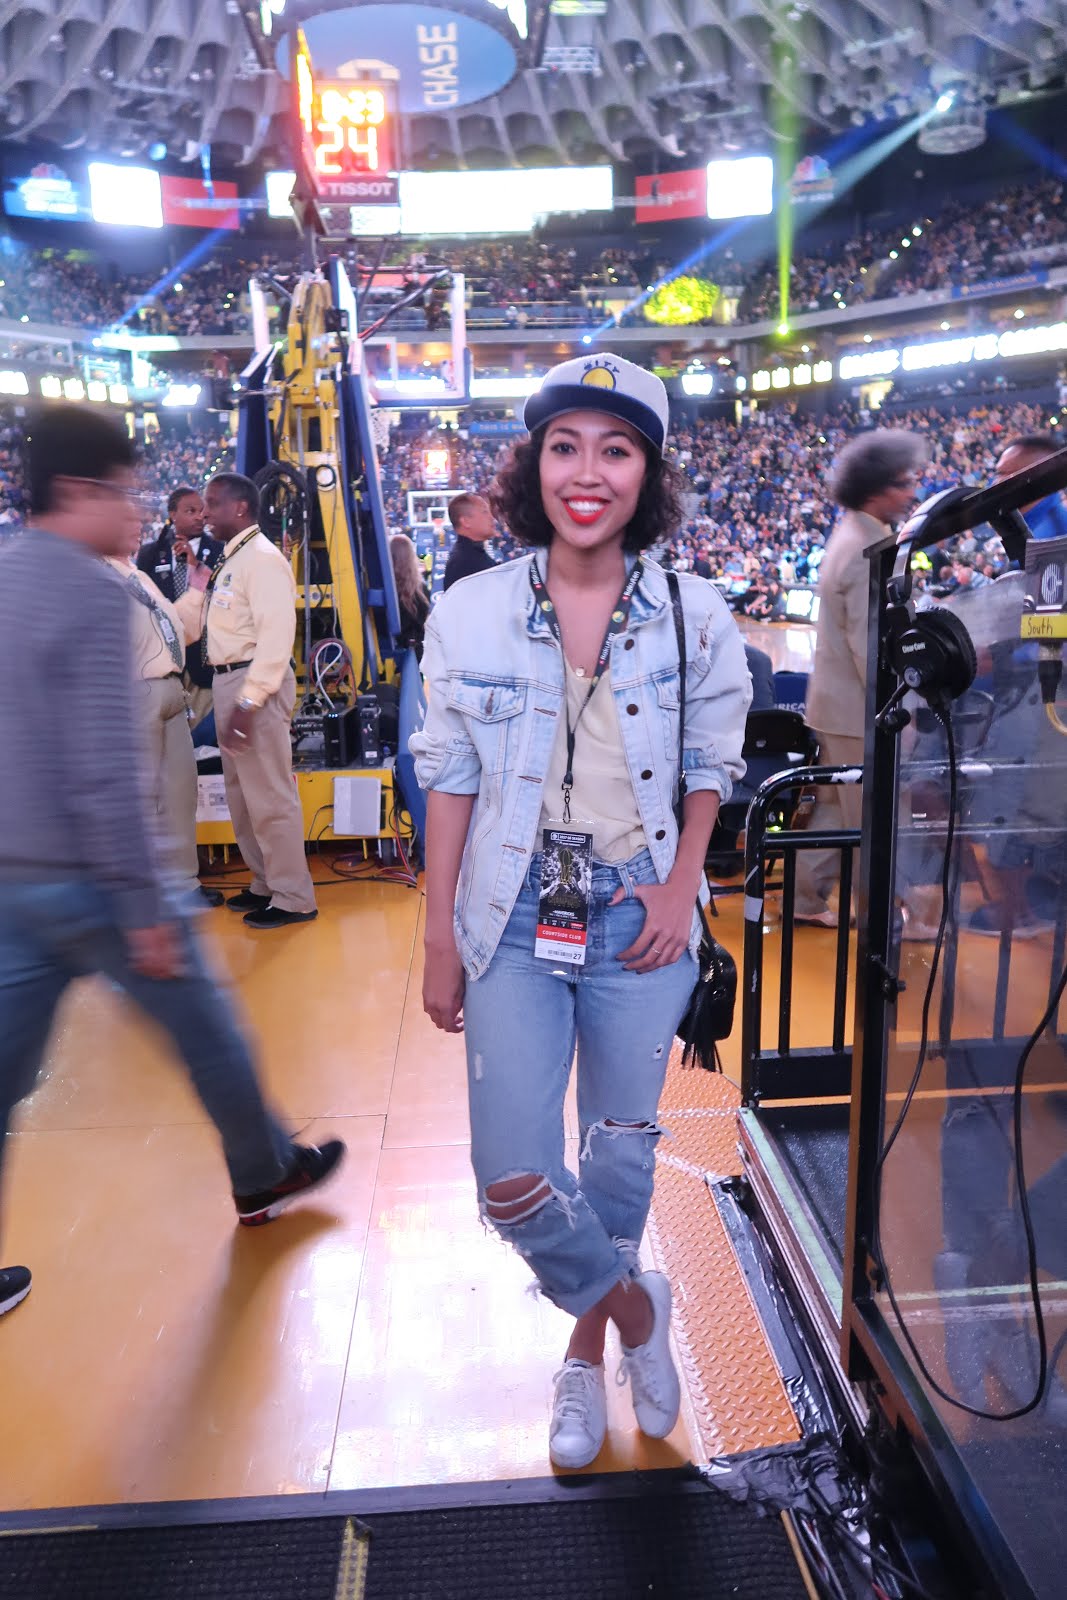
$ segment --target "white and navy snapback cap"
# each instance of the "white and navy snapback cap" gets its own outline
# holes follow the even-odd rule
[[[530,432],[568,411],[597,410],[624,420],[640,432],[661,454],[665,444],[669,415],[666,389],[660,377],[615,354],[604,352],[578,357],[559,364],[547,373],[538,391],[527,399],[524,409],[524,423]]]

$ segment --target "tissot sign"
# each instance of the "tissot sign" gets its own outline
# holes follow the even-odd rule
[[[303,26],[316,75],[324,79],[363,78],[375,71],[394,83],[400,113],[415,114],[446,111],[482,100],[502,90],[516,74],[525,33],[517,24],[518,7],[491,0],[425,0],[421,5],[398,0],[330,5],[298,5],[287,9],[284,19]],[[287,65],[288,39],[279,53],[283,65]]]

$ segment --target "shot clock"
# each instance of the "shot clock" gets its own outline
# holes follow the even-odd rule
[[[315,77],[303,32],[297,34],[294,78],[299,141],[304,167],[317,198],[327,205],[396,200],[396,123],[395,98],[389,83],[356,80],[320,80]]]

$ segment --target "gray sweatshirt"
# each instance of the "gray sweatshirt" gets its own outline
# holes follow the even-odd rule
[[[110,570],[81,545],[36,528],[0,548],[0,880],[27,882],[89,880],[111,897],[117,921],[125,928],[146,928],[164,920],[161,880],[142,780],[143,733],[134,697],[129,598]]]

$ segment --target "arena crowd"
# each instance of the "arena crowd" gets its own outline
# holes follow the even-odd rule
[[[949,201],[933,215],[906,216],[867,227],[824,248],[805,250],[802,233],[792,265],[790,300],[795,311],[810,311],[924,292],[947,292],[1032,266],[1067,261],[1067,224],[1062,180],[1050,177],[995,192],[982,202]],[[274,251],[250,251],[246,242],[221,245],[214,255],[174,276],[134,274],[84,251],[36,250],[11,237],[0,240],[0,317],[104,330],[121,321],[135,332],[186,337],[240,335],[250,328],[246,289],[250,276],[265,272],[282,277],[300,268]],[[439,263],[465,272],[471,310],[508,326],[534,320],[563,322],[633,301],[621,320],[642,322],[644,291],[670,273],[673,257],[659,242],[607,245],[593,237],[575,241],[538,234],[509,241],[435,240],[400,242],[383,257],[383,267],[412,271]],[[709,251],[690,268],[738,296],[742,323],[777,317],[780,311],[777,267],[773,259],[747,260],[733,250]]]
[[[725,583],[736,608],[763,621],[784,616],[786,587],[793,582],[816,583],[825,544],[838,514],[825,489],[833,460],[846,441],[871,423],[855,406],[844,406],[815,416],[783,405],[763,410],[745,425],[709,418],[675,423],[669,452],[687,481],[686,519],[671,547],[660,554],[670,564]],[[1050,419],[1038,406],[995,399],[960,410],[910,409],[876,421],[918,433],[927,441],[928,463],[919,488],[920,499],[954,483],[973,485],[989,480],[1004,442],[1013,435],[1044,431]],[[461,431],[393,429],[380,462],[388,526],[396,533],[409,528],[407,492],[424,489],[423,451],[447,446],[451,457],[450,488],[486,493],[508,448],[508,440],[472,437]],[[167,494],[182,484],[200,487],[214,472],[233,465],[233,437],[220,428],[172,429],[151,434],[142,451],[142,504],[146,534],[159,529]],[[938,566],[918,579],[918,591],[936,598],[964,585],[979,586],[1006,570],[1000,540],[967,538],[955,544]],[[17,530],[25,505],[21,474],[21,435],[13,413],[0,418],[0,534]],[[506,559],[519,551],[503,534],[494,542],[496,555]]]

